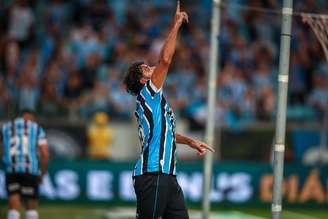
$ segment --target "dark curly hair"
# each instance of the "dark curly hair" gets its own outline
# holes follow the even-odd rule
[[[32,109],[28,108],[24,108],[19,111],[19,115],[22,116],[25,114],[30,114],[34,116],[36,115],[36,112]]]
[[[140,84],[140,79],[141,79],[143,74],[141,66],[145,62],[135,62],[129,67],[126,75],[123,82],[124,83],[126,87],[126,91],[131,94],[135,96],[139,95],[140,92],[144,85],[141,82]]]

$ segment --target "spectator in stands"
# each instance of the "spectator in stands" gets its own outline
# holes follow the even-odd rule
[[[290,99],[290,103],[293,105],[299,105],[303,104],[305,100],[304,99],[306,91],[306,79],[305,81],[306,74],[305,70],[302,66],[299,59],[297,58],[298,54],[292,54],[291,56],[291,60],[290,81],[289,85]]]
[[[21,109],[28,108],[26,109],[36,110],[37,105],[40,93],[40,85],[39,76],[40,74],[38,66],[38,52],[39,51],[35,50],[31,52],[30,56],[28,56],[27,60],[22,67],[19,77],[18,81],[19,93],[19,108]]]
[[[99,81],[97,81],[92,91],[83,94],[80,104],[80,108],[79,109],[82,116],[86,118],[90,117],[90,115],[94,114],[94,113],[99,111],[108,112],[111,110],[109,104],[108,89],[107,85],[103,82]]]
[[[72,69],[70,73],[69,71],[68,79],[65,85],[64,86],[64,98],[63,96],[64,102],[68,108],[70,106],[73,104],[74,106],[74,102],[79,102],[78,99],[80,99],[80,98],[82,94],[82,82],[81,78],[77,72],[73,70]]]
[[[254,92],[251,88],[247,88],[243,94],[243,95],[237,103],[237,111],[241,122],[246,123],[254,122],[256,119],[256,100]]]
[[[273,82],[274,80],[272,76],[273,74],[271,67],[267,62],[260,60],[259,60],[256,65],[256,67],[254,72],[252,75],[252,82],[256,92],[259,93],[263,88],[264,87],[273,87]]]
[[[117,118],[131,118],[132,114],[131,116],[132,109],[136,106],[133,103],[133,97],[127,93],[124,85],[122,83],[118,89],[113,89],[109,94],[110,101],[112,109]]]
[[[86,66],[90,65],[90,61],[92,62],[94,57],[100,54],[98,54],[102,49],[100,46],[97,36],[97,33],[93,30],[91,25],[89,24],[84,24],[81,28],[77,28],[72,30],[71,35],[71,40],[70,45],[74,54],[76,55],[77,59],[78,68],[82,68]]]
[[[11,95],[6,86],[5,81],[1,75],[1,71],[0,73],[0,106],[0,114],[7,114],[9,113],[9,109],[12,99]]]
[[[314,87],[311,93],[310,92],[309,102],[314,108],[316,110],[318,118],[323,118],[323,114],[328,111],[328,79],[322,74],[317,74],[314,78]]]
[[[257,111],[257,117],[259,120],[266,121],[270,121],[272,120],[275,108],[275,96],[273,92],[273,90],[271,86],[270,86],[267,85],[262,87],[257,98],[257,103],[256,107]]]
[[[111,148],[110,148],[113,142],[113,135],[112,130],[108,124],[109,120],[107,113],[99,112],[95,113],[92,121],[89,126],[87,131],[88,143],[88,156],[93,159],[109,159],[112,155]]]
[[[67,81],[64,86],[64,92],[62,100],[64,106],[68,110],[70,118],[76,118],[83,98],[82,93],[83,89],[82,80],[74,66],[71,66],[69,72],[68,78]]]
[[[34,33],[33,30],[33,25],[35,21],[35,16],[32,11],[32,10],[29,6],[27,0],[19,0],[14,3],[10,9],[9,16],[9,20],[8,37],[18,42],[22,48],[24,48],[31,45],[33,38]]]
[[[17,78],[18,72],[20,65],[20,59],[19,61],[20,55],[20,50],[18,44],[18,43],[13,40],[9,40],[4,46],[4,58],[3,63],[4,61],[3,72],[3,78],[8,89],[8,90],[13,98],[15,98],[18,96],[17,85]]]
[[[96,80],[97,74],[97,67],[99,63],[99,57],[97,53],[91,53],[87,55],[86,60],[85,67],[81,69],[80,74],[80,75],[82,78],[82,87],[84,91],[90,91],[94,88]]]
[[[50,0],[47,4],[45,10],[45,15],[47,23],[46,22],[47,26],[51,26],[52,29],[56,32],[61,33],[59,34],[64,34],[65,28],[68,23],[66,22],[69,20],[70,8],[68,4],[63,0]]]
[[[54,116],[59,114],[63,111],[61,110],[63,105],[61,98],[59,96],[54,83],[48,80],[46,80],[43,84],[40,100],[40,108],[43,114],[46,115],[50,115]]]
[[[97,31],[101,29],[110,18],[111,20],[112,14],[112,13],[111,9],[107,3],[106,0],[97,0],[93,1],[89,1],[87,6],[83,12],[84,13],[83,18],[86,22],[90,23],[95,30]]]

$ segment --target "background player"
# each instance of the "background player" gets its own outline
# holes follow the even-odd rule
[[[180,11],[180,4],[178,0],[174,21],[160,54],[158,65],[154,67],[149,66],[142,62],[138,62],[131,65],[126,76],[124,81],[128,92],[137,96],[136,110],[135,114],[137,118],[139,127],[139,135],[142,146],[142,152],[134,170],[134,185],[137,198],[137,218],[144,219],[153,219],[157,218],[170,219],[184,219],[189,218],[185,205],[182,191],[176,180],[176,143],[186,144],[197,150],[199,155],[204,155],[207,149],[214,151],[213,149],[203,142],[175,133],[176,126],[174,113],[163,95],[162,88],[166,78],[168,69],[170,65],[175,51],[178,32],[183,22],[188,22],[188,16],[186,12]]]
[[[5,166],[6,176],[6,187],[8,195],[8,214],[7,219],[19,219],[20,215],[19,211],[21,206],[22,199],[26,199],[26,219],[38,219],[37,205],[38,203],[38,186],[46,172],[48,161],[48,155],[47,142],[43,128],[35,122],[35,116],[33,112],[26,110],[21,113],[21,116],[12,121],[4,124],[1,131],[3,160]],[[40,174],[39,161],[41,161],[41,173]],[[41,156],[41,160],[39,158],[39,153]]]

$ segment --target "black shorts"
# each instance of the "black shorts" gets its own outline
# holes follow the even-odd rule
[[[10,173],[6,173],[6,188],[8,196],[12,195],[13,194],[20,194],[23,198],[32,199],[38,199],[38,188],[39,190],[38,176],[29,174]]]
[[[153,173],[134,177],[134,187],[137,199],[137,219],[158,219],[159,217],[162,219],[189,219],[188,212],[184,202],[184,198],[182,190],[177,181],[175,176],[159,173]]]

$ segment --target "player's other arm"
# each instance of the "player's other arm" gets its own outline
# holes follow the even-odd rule
[[[163,85],[166,78],[167,72],[172,60],[176,47],[177,35],[179,30],[181,26],[184,21],[188,22],[188,16],[186,12],[180,11],[180,3],[181,2],[177,1],[177,5],[175,17],[173,25],[171,28],[167,37],[161,51],[158,64],[155,69],[154,72],[151,77],[151,82],[155,85],[157,89],[161,89]]]
[[[0,166],[1,168],[3,155],[4,152],[2,151],[4,151],[3,140],[2,130],[0,128]]]
[[[40,130],[38,138],[38,144],[40,149],[41,161],[41,181],[42,179],[43,178],[47,171],[49,157],[48,150],[48,146],[44,130],[41,127]]]
[[[201,156],[205,155],[207,149],[208,150],[212,152],[215,152],[215,150],[211,147],[205,143],[201,141],[185,136],[177,133],[176,136],[176,142],[180,144],[184,144],[188,145],[192,148],[196,150],[197,150],[199,156]]]
[[[41,177],[42,179],[45,174],[46,174],[48,165],[49,156],[48,151],[48,147],[46,143],[41,145],[40,146],[41,163]]]

